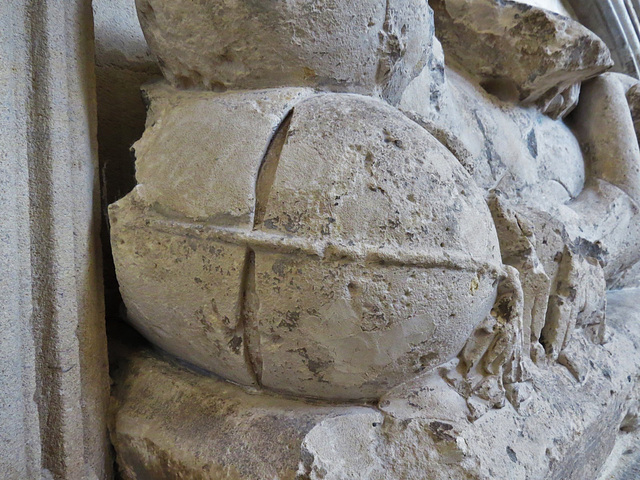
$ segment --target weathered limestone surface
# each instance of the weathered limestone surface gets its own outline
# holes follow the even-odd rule
[[[520,107],[501,100],[483,90],[474,78],[463,72],[446,67],[439,98],[434,99],[425,95],[426,86],[423,78],[417,78],[407,88],[398,107],[433,134],[455,155],[479,186],[486,192],[497,189],[512,198],[519,198],[549,206],[565,203],[580,193],[584,186],[586,173],[584,155],[574,134],[566,124],[541,115],[534,107]]]
[[[237,382],[315,398],[376,398],[404,379],[456,357],[472,331],[490,311],[502,272],[497,240],[489,212],[478,189],[454,157],[425,130],[388,105],[372,98],[341,94],[309,96],[309,90],[291,89],[218,94],[177,91],[164,85],[151,90],[150,127],[137,145],[139,185],[133,193],[111,207],[112,241],[121,288],[131,319],[149,339],[178,357]]]
[[[153,219],[135,191],[111,209],[111,234],[121,292],[127,306],[129,319],[144,335],[163,349],[200,367],[223,375],[232,381],[252,385],[255,381],[245,356],[245,338],[242,314],[242,290],[246,250],[244,246],[221,242],[213,237],[210,241],[198,239],[198,229],[169,224],[169,228],[159,229],[150,225]]]
[[[639,477],[640,473],[640,390],[636,384],[631,399],[636,401],[631,406],[623,421],[613,450],[604,465],[598,480],[632,480]],[[626,291],[616,292],[609,295],[609,303],[608,314],[611,322],[615,322],[619,325],[625,323],[621,331],[623,335],[633,339],[636,350],[639,344],[636,337],[629,333],[629,329],[635,329],[634,324],[625,322],[637,320],[638,302],[638,295],[633,294],[639,289]]]
[[[640,150],[635,132],[633,115],[636,114],[632,97],[628,100],[630,91],[638,86],[635,81],[630,88],[628,77],[612,74],[606,74],[585,83],[579,106],[572,118],[571,123],[586,155],[591,178],[582,193],[568,206],[585,220],[580,226],[580,232],[573,233],[594,242],[600,242],[610,253],[605,269],[607,281],[618,288],[629,286],[627,270],[640,261]]]
[[[575,85],[610,68],[613,64],[607,47],[597,36],[572,19],[518,2],[491,0],[440,0],[430,3],[434,9],[438,38],[442,42],[448,59],[456,62],[479,79],[484,88],[504,99],[520,101],[525,104],[535,104],[554,118],[563,117],[576,105],[577,98]]]
[[[620,276],[617,282],[613,284],[613,288],[636,288],[640,287],[640,264],[636,264],[629,269]]]
[[[425,2],[272,2],[171,2],[139,0],[138,8],[146,35],[171,85],[159,82],[144,89],[150,101],[146,133],[136,145],[138,187],[111,207],[112,241],[122,291],[131,322],[156,345],[198,370],[200,377],[152,353],[129,356],[118,377],[112,434],[125,477],[451,479],[595,479],[601,469],[620,472],[615,463],[617,434],[637,429],[639,355],[638,311],[626,312],[636,290],[606,294],[609,287],[634,285],[640,250],[640,151],[635,130],[640,102],[636,80],[604,73],[612,62],[605,43],[574,20],[562,1],[434,0],[439,40],[434,37],[431,11]],[[359,402],[360,406],[330,405],[330,401]],[[324,400],[324,405],[305,403],[304,398]],[[213,373],[244,387],[223,383]]]
[[[591,158],[589,163],[593,176],[617,186],[636,202],[640,202],[640,162],[636,162],[640,155],[640,150],[635,132],[632,114],[633,103],[631,109],[627,97],[628,90],[616,74],[604,74],[584,84],[583,99],[573,118],[577,137],[583,143],[583,147]],[[637,84],[631,88],[637,88]]]
[[[457,479],[548,479],[577,480],[594,479],[617,440],[622,443],[636,430],[638,392],[633,390],[640,372],[640,318],[635,304],[640,290],[610,292],[608,311],[610,326],[604,346],[585,342],[581,332],[576,334],[566,366],[530,367],[531,379],[520,386],[531,394],[516,410],[510,404],[490,411],[472,424],[465,400],[440,377],[427,375],[393,391],[376,406],[337,406],[315,405],[244,390],[215,378],[198,375],[152,353],[138,353],[128,356],[116,379],[113,401],[117,409],[112,436],[124,478],[281,479]],[[609,459],[610,471],[616,472],[616,458]]]
[[[300,395],[311,389],[303,384],[323,379],[316,396],[331,388],[352,387],[339,398],[374,398],[401,378],[443,363],[456,355],[475,326],[486,316],[493,302],[500,264],[496,237],[479,191],[462,168],[431,135],[397,111],[375,100],[345,95],[327,95],[306,100],[294,108],[287,138],[283,147],[258,231],[328,242],[323,262],[305,260],[260,249],[255,253],[256,300],[260,307],[256,313],[264,386],[280,390],[297,377],[302,386],[286,390]],[[306,364],[314,375],[307,379]],[[355,384],[354,376],[364,383]]]
[[[567,281],[583,292],[582,299],[591,298],[590,312],[603,301],[605,286],[601,278],[610,286],[624,287],[636,285],[638,275],[630,268],[639,261],[640,249],[640,220],[636,193],[640,158],[632,117],[634,108],[632,92],[638,80],[617,74],[606,74],[585,83],[579,108],[564,122],[542,116],[533,108],[525,108],[505,102],[485,92],[474,78],[447,68],[439,97],[435,100],[423,94],[425,86],[419,76],[405,91],[399,107],[430,131],[452,151],[487,194],[498,228],[504,262],[518,268],[525,293],[525,336],[530,335],[533,348],[546,334],[555,337],[546,344],[548,349],[559,340],[557,326],[570,324],[572,312],[579,312],[588,323],[596,318],[584,313],[586,304],[561,313],[552,303],[547,310],[547,298],[554,298],[557,285]],[[497,217],[504,216],[490,200],[497,194],[513,213],[512,228],[521,238],[507,234]]]
[[[221,94],[202,92],[181,92],[163,83],[148,86],[145,91],[151,105],[146,133],[134,146],[137,159],[136,166],[139,193],[148,205],[157,204],[160,209],[187,218],[211,222],[221,226],[250,227],[254,221],[256,198],[256,179],[263,161],[269,150],[272,137],[296,104],[314,91],[294,88]]]
[[[111,463],[106,423],[109,384],[108,379],[99,240],[99,195],[95,133],[95,89],[91,8],[90,1],[33,2],[9,0],[0,4],[0,102],[3,108],[0,117],[0,334],[0,478],[11,480],[40,479],[109,479]]]
[[[0,471],[4,477],[14,480],[25,478],[39,478],[42,458],[37,404],[34,399],[37,387],[35,357],[36,347],[29,322],[32,306],[29,275],[22,273],[30,268],[31,258],[30,245],[25,239],[29,238],[29,172],[25,162],[28,152],[28,72],[24,66],[29,56],[29,39],[24,33],[22,24],[26,20],[22,2],[12,1],[2,4],[0,14],[0,46],[6,47],[6,55],[0,63],[0,101],[8,114],[0,116],[0,205],[0,310],[0,327],[3,333],[0,338]],[[15,37],[12,48],[7,47]]]
[[[139,16],[149,45],[158,58],[164,74],[173,85],[215,90],[236,89],[256,89],[289,86],[309,86],[329,90],[381,95],[392,103],[396,102],[409,81],[420,73],[429,60],[434,39],[432,13],[424,0],[392,0],[387,2],[376,0],[324,0],[312,3],[302,0],[287,2],[258,2],[246,0],[215,0],[196,2],[189,0],[136,0]]]

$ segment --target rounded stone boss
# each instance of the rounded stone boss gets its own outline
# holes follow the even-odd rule
[[[424,129],[382,101],[353,94],[319,94],[311,90],[295,88],[229,93],[179,91],[163,83],[146,88],[151,102],[148,129],[136,146],[138,187],[110,208],[112,244],[119,282],[130,320],[150,341],[179,358],[239,384],[261,387],[286,394],[333,400],[375,400],[391,388],[458,355],[475,327],[488,315],[494,303],[502,269],[496,231],[482,193],[451,153]]]
[[[212,90],[255,89],[298,86],[319,88],[323,90],[378,95],[395,104],[410,81],[418,75],[429,62],[434,38],[433,13],[425,0],[291,0],[283,1],[225,0],[136,0],[138,15],[149,46],[158,59],[164,75],[174,86]]]

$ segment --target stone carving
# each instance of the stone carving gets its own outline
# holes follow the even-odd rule
[[[424,0],[353,0],[349,2],[325,0],[313,3],[303,0],[288,2],[235,1],[212,2],[145,0],[136,2],[142,26],[151,49],[157,54],[164,74],[172,84],[182,87],[199,87],[214,90],[237,88],[253,89],[286,86],[309,86],[331,91],[379,94],[394,104],[410,80],[419,74],[428,62],[434,36],[433,14]]]
[[[476,76],[485,89],[503,99],[520,101],[524,104],[536,104],[545,112],[555,118],[566,116],[577,103],[581,82],[604,71],[613,66],[609,51],[603,42],[594,34],[573,20],[546,10],[515,1],[481,0],[441,0],[431,2],[436,14],[436,27],[448,58],[457,62],[466,70]]]
[[[528,479],[623,480],[624,475],[597,476],[615,440],[620,425],[634,422],[634,403],[626,398],[638,398],[637,384],[640,365],[635,344],[640,340],[640,317],[637,310],[637,290],[609,294],[608,316],[614,336],[605,346],[581,343],[573,362],[587,374],[584,382],[577,382],[563,365],[551,365],[543,369],[532,369],[532,377],[525,385],[532,390],[518,412],[507,403],[502,409],[490,409],[473,423],[467,419],[467,402],[438,375],[418,379],[386,394],[376,406],[311,404],[267,395],[258,396],[221,380],[199,375],[148,353],[132,355],[116,376],[116,418],[112,436],[123,478],[189,478],[294,479],[358,479],[391,480]],[[638,440],[637,432],[621,433],[620,457],[633,463]]]
[[[638,82],[628,76],[601,73],[612,65],[603,42],[571,18],[518,2],[491,0],[433,0],[435,16],[425,2],[241,2],[137,0],[141,23],[168,79],[144,87],[149,106],[147,130],[136,146],[138,187],[110,208],[112,247],[129,320],[155,345],[189,364],[261,393],[257,399],[204,377],[189,393],[194,399],[213,394],[260,418],[269,410],[277,418],[295,418],[289,440],[300,445],[299,475],[252,462],[248,470],[216,450],[205,453],[217,475],[229,478],[354,478],[349,465],[329,465],[318,440],[332,434],[344,458],[352,457],[373,478],[451,478],[593,478],[611,450],[617,429],[637,400],[634,365],[640,364],[640,354],[616,336],[624,325],[605,326],[607,288],[633,286],[640,255],[640,151],[636,135]],[[180,451],[150,454],[140,433],[117,421],[113,438],[128,479],[159,468],[165,477],[200,468]],[[538,413],[562,403],[572,417],[556,420],[567,446],[516,452],[510,443],[489,462],[488,417],[507,433],[514,422],[541,446],[551,427]],[[597,416],[576,418],[578,410],[596,401],[609,383],[614,402],[604,404],[597,414],[608,419],[607,432],[596,437]],[[377,404],[379,408],[312,406],[303,399]],[[634,358],[624,365],[607,361],[610,345],[617,345]],[[127,393],[150,377],[139,367],[125,380]],[[130,407],[128,393],[120,410],[144,423],[150,419]],[[431,466],[408,454],[412,448],[429,449]],[[365,455],[350,431],[378,445]],[[578,467],[573,459],[591,446],[594,457]],[[175,466],[164,469],[148,458],[171,456]],[[384,425],[384,434],[365,432],[364,424]],[[166,367],[166,380],[188,374]],[[393,471],[386,471],[380,458],[392,456]],[[134,360],[152,368],[158,359]],[[583,386],[571,394],[568,381]]]
[[[500,277],[504,276],[495,228],[481,192],[452,154],[425,130],[385,103],[365,97],[340,94],[314,95],[296,89],[233,94],[181,93],[164,86],[149,96],[162,96],[171,107],[154,111],[154,124],[136,146],[141,184],[129,200],[112,209],[114,245],[121,286],[133,320],[164,349],[196,365],[243,384],[260,384],[270,389],[319,398],[376,399],[398,383],[452,359],[461,349],[471,332],[489,313]],[[232,137],[249,138],[243,151],[226,147]]]

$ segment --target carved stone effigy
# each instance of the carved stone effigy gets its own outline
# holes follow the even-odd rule
[[[487,0],[377,1],[288,2],[137,0],[141,24],[167,79],[143,87],[149,106],[147,130],[135,146],[138,187],[110,208],[112,247],[129,322],[162,351],[131,354],[116,380],[112,436],[123,478],[476,479],[595,479],[600,471],[616,470],[615,454],[604,466],[622,428],[629,439],[637,428],[640,312],[633,304],[640,251],[640,151],[635,131],[638,122],[637,81],[624,75],[603,73],[612,65],[605,43],[571,18],[518,2]]]

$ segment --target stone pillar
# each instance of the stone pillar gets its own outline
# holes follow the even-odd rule
[[[640,39],[638,35],[640,24],[638,17],[640,10],[640,3],[636,0],[567,0],[575,12],[579,21],[602,38],[611,50],[612,56],[616,64],[614,70],[638,77],[640,76]]]
[[[89,0],[7,0],[0,4],[0,93],[3,110],[0,119],[0,315],[0,479],[107,479],[110,475],[106,414],[109,389],[99,237],[99,197],[97,163],[95,90],[91,5]]]

